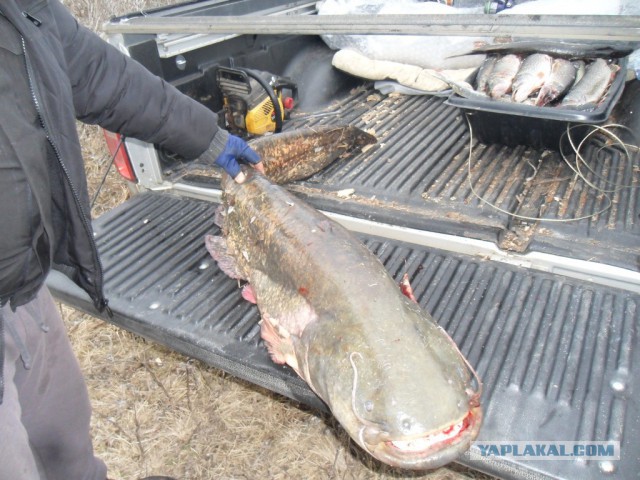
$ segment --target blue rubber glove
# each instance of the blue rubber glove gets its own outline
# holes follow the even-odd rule
[[[229,135],[224,149],[215,161],[216,164],[221,167],[234,179],[240,174],[241,170],[238,161],[243,161],[250,164],[258,164],[261,160],[258,154],[242,139],[233,135]]]

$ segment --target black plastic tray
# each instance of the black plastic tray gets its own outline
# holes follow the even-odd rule
[[[466,98],[453,93],[449,97],[445,103],[453,106],[469,110],[494,113],[575,123],[584,123],[597,124],[605,122],[609,117],[624,88],[628,60],[626,56],[616,61],[620,68],[602,102],[594,109],[581,109],[557,106],[545,106],[541,107],[491,99]]]

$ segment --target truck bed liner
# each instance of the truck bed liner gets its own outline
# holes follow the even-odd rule
[[[582,166],[585,177],[603,190],[633,185],[607,194],[588,187],[584,181],[576,177],[557,151],[539,150],[524,146],[485,145],[474,138],[472,152],[469,156],[470,131],[463,110],[445,104],[444,98],[428,96],[381,95],[369,87],[363,87],[321,113],[290,122],[288,129],[308,125],[349,123],[375,134],[379,140],[376,146],[356,156],[343,159],[297,187],[297,191],[310,199],[319,208],[404,226],[492,241],[504,249],[518,252],[537,251],[637,269],[640,263],[637,246],[640,233],[640,185],[630,179],[637,177],[638,159],[629,161],[618,148],[594,142],[583,151],[584,158],[593,168],[592,172]],[[549,221],[521,220],[503,211],[527,217],[542,218]],[[353,189],[354,193],[347,198],[337,197],[336,192]]]
[[[640,468],[637,452],[640,436],[635,398],[639,387],[640,346],[637,331],[640,321],[640,295],[480,258],[451,253],[371,236],[361,236],[362,241],[379,257],[396,280],[408,272],[418,301],[453,337],[484,381],[485,422],[479,439],[485,441],[546,441],[621,441],[621,461],[610,464],[592,461],[530,461],[520,458],[461,459],[461,463],[506,478],[603,478],[607,469],[614,468],[616,478],[634,478]],[[224,276],[203,246],[204,233],[218,231],[212,220],[216,204],[159,193],[140,194],[95,221],[96,239],[106,271],[106,293],[115,316],[109,321],[254,383],[321,410],[327,408],[289,368],[272,364],[260,340],[257,308],[242,299],[236,282]],[[87,296],[55,271],[48,282],[55,296],[96,315]],[[425,101],[436,109],[448,110],[433,99]],[[326,175],[335,176],[346,166],[340,167]]]

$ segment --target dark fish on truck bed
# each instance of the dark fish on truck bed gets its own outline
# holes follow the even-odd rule
[[[354,441],[376,458],[390,465],[412,469],[435,468],[452,461],[468,449],[481,425],[480,393],[473,389],[474,379],[468,364],[451,339],[417,304],[405,297],[379,260],[349,231],[258,172],[248,168],[246,183],[238,185],[227,177],[223,178],[222,237],[206,236],[206,247],[222,269],[232,277],[249,281],[243,289],[243,297],[257,303],[261,316],[261,335],[275,363],[290,365],[326,404]]]
[[[294,130],[277,135],[260,137],[250,142],[251,147],[263,158],[266,176],[276,183],[281,184],[304,179],[321,170],[351,149],[360,148],[377,142],[375,137],[353,126],[320,126],[316,127]]]

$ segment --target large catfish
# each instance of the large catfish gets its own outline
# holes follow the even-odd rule
[[[352,233],[253,169],[248,169],[246,182],[240,185],[227,178],[223,179],[222,236],[206,236],[205,245],[223,271],[232,277],[248,281],[241,292],[245,299],[257,303],[261,316],[261,335],[274,362],[291,366],[329,407],[336,418],[355,441],[374,457],[390,465],[411,469],[434,469],[452,461],[467,450],[479,431],[481,420],[478,391],[474,391],[472,370],[446,332],[422,309],[404,295],[381,263]]]

